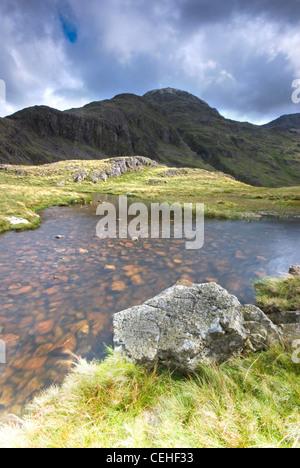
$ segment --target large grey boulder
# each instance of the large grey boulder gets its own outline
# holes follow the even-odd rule
[[[116,313],[114,317],[114,339],[115,351],[120,353],[127,359],[134,362],[151,365],[158,362],[190,372],[195,371],[200,364],[217,364],[248,349],[256,351],[268,347],[272,340],[280,340],[280,335],[276,327],[265,315],[262,311],[254,306],[243,306],[237,298],[215,283],[206,283],[187,286],[177,284],[141,305]]]

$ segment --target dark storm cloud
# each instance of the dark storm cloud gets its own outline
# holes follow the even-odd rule
[[[253,1],[237,0],[182,0],[178,2],[180,10],[180,19],[189,27],[192,25],[197,27],[200,21],[202,24],[207,23],[224,22],[228,21],[237,15],[246,15],[251,17],[263,15],[270,19],[296,23],[300,20],[299,7],[299,0],[291,0],[287,1],[277,0],[251,0]]]
[[[122,92],[132,92],[142,94],[150,89],[168,86],[184,89],[197,95],[227,114],[259,121],[275,117],[282,113],[300,111],[291,101],[291,82],[300,75],[300,1],[294,0],[151,0],[88,0],[84,3],[80,0],[2,0],[0,6],[0,26],[2,34],[0,52],[0,77],[6,81],[8,101],[0,116],[27,105],[46,104],[60,108],[78,106],[92,100],[107,98]]]

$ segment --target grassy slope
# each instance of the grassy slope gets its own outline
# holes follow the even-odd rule
[[[231,129],[227,121],[221,121],[214,127],[201,127],[201,133],[196,126],[185,130],[184,139],[189,142],[193,150],[197,152],[205,150],[209,154],[214,156],[208,157],[207,161],[216,167],[219,167],[226,172],[234,175],[237,179],[269,187],[290,185],[295,184],[299,181],[300,172],[299,157],[299,139],[289,137],[286,130],[276,131],[274,129],[264,130],[264,134],[260,135],[255,134],[250,125],[244,124],[244,131],[238,134],[235,129]],[[222,139],[218,139],[218,133],[222,134]],[[258,134],[263,132],[263,130],[257,129]],[[195,144],[190,143],[192,137]]]
[[[107,183],[93,184],[89,179],[79,184],[73,182],[73,175],[78,169],[86,169],[91,175],[94,170],[101,171],[109,166],[108,160],[102,161],[64,161],[50,165],[38,166],[6,166],[6,170],[0,170],[0,232],[10,229],[6,216],[15,216],[27,219],[31,223],[26,227],[33,228],[39,224],[38,210],[53,205],[61,205],[69,203],[82,201],[88,198],[87,194],[98,192],[103,193],[128,194],[151,200],[158,200],[170,202],[205,202],[206,217],[237,218],[252,218],[260,212],[267,212],[281,216],[300,215],[300,187],[275,188],[275,189],[250,186],[233,180],[224,174],[198,169],[179,170],[179,174],[173,177],[165,177],[169,169],[163,166],[156,168],[144,167],[135,172],[126,174],[121,177],[108,179]],[[55,186],[64,180],[62,188]],[[15,174],[19,170],[26,171],[20,175]],[[150,182],[154,180],[163,182],[159,184]],[[17,228],[23,229],[24,225]]]
[[[83,448],[102,447],[114,448],[155,447],[167,448],[226,447],[242,448],[249,447],[299,447],[300,429],[299,403],[300,391],[300,366],[292,363],[290,353],[278,349],[229,361],[218,368],[202,366],[197,374],[188,377],[172,373],[168,370],[150,371],[143,367],[128,363],[116,355],[108,356],[103,363],[79,361],[60,387],[52,387],[34,400],[20,427],[4,425],[0,433],[0,447],[79,447]]]

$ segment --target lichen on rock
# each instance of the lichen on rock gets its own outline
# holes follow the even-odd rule
[[[205,283],[188,286],[174,285],[141,305],[116,313],[114,317],[114,337],[115,351],[121,353],[125,358],[137,363],[152,365],[156,362],[178,368],[183,371],[194,372],[200,364],[218,364],[232,357],[248,350],[256,351],[267,348],[272,341],[280,341],[280,332],[261,310],[254,306],[243,306],[236,297],[216,283]]]

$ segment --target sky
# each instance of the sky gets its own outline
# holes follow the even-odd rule
[[[46,105],[62,110],[82,106],[90,102],[111,98],[120,93],[132,93],[140,95],[154,89],[170,87],[187,91],[204,100],[226,117],[237,120],[263,124],[284,114],[300,112],[300,99],[292,99],[292,95],[300,98],[300,0],[73,0],[0,0],[0,116],[3,117],[23,108],[35,105]]]

